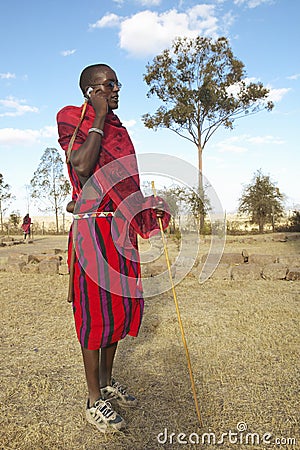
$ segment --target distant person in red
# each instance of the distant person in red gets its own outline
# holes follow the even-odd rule
[[[28,213],[24,216],[22,225],[21,227],[24,233],[24,240],[26,240],[27,235],[29,241],[30,235],[31,219]]]

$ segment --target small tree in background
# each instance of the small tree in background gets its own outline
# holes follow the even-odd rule
[[[205,193],[205,187],[200,192],[198,186],[193,189],[189,187],[179,187],[174,189],[174,193],[183,206],[185,206],[185,209],[192,214],[196,222],[198,230],[200,229],[201,221],[202,217],[204,219],[206,215],[210,208],[209,200]],[[202,225],[202,231],[204,231]]]
[[[4,230],[3,215],[5,211],[11,202],[15,197],[11,192],[11,186],[8,184],[4,182],[4,178],[2,174],[0,172],[0,214],[1,230],[2,234]]]
[[[239,200],[239,204],[238,211],[249,215],[252,224],[258,224],[260,233],[264,233],[264,228],[267,223],[272,223],[273,233],[275,230],[275,224],[278,219],[283,216],[284,210],[283,202],[284,200],[284,194],[281,193],[275,183],[271,181],[269,176],[263,174],[261,170],[258,170],[254,175],[251,183],[244,188],[241,198]]]
[[[8,230],[16,232],[20,232],[20,227],[21,217],[20,212],[16,210],[17,211],[12,211],[10,215],[9,216],[9,223],[7,224]]]
[[[64,202],[71,191],[70,183],[64,175],[63,172],[64,163],[57,149],[53,148],[47,148],[42,155],[39,165],[33,176],[32,180],[30,182],[32,190],[31,194],[34,199],[38,200],[39,204],[42,200],[45,205],[46,203],[46,208],[38,208],[42,211],[52,210],[55,214],[56,226],[56,232],[59,232],[58,216]]]
[[[158,190],[158,195],[160,195],[166,202],[168,204],[169,210],[171,214],[171,218],[169,226],[170,233],[174,233],[176,229],[176,225],[175,220],[179,212],[179,199],[176,192],[176,189],[172,188],[173,187],[168,188],[164,187],[164,189]]]
[[[144,79],[149,87],[148,97],[155,95],[163,103],[153,115],[144,114],[142,119],[146,127],[150,129],[167,128],[196,145],[198,156],[199,182],[198,181],[200,198],[203,192],[203,183],[202,174],[203,170],[202,157],[203,151],[210,138],[221,126],[232,129],[236,119],[259,112],[263,109],[272,110],[274,104],[268,100],[269,90],[260,82],[255,83],[247,80],[243,63],[234,56],[227,39],[223,36],[214,41],[210,38],[198,36],[194,39],[188,38],[178,38],[174,40],[171,49],[166,49],[159,55],[155,57],[152,63],[147,65]],[[204,223],[203,216],[200,225]]]
[[[21,216],[19,211],[12,211],[12,212],[9,217],[9,221],[13,228],[17,229],[19,226],[21,220]]]
[[[298,210],[294,210],[293,213],[293,215],[289,218],[290,226],[291,231],[294,231],[299,232],[300,230],[300,211]]]

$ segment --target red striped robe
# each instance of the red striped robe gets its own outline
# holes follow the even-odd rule
[[[91,186],[99,190],[99,197],[89,198],[82,190],[78,176],[70,164],[68,164],[69,177],[73,188],[73,199],[77,201],[76,208],[78,213],[89,211],[121,211],[116,217],[85,218],[76,220],[76,237],[74,241],[76,250],[76,257],[74,269],[74,292],[73,307],[76,331],[80,344],[85,348],[92,350],[107,346],[123,338],[128,334],[136,337],[141,324],[144,304],[143,300],[139,257],[137,247],[137,232],[146,239],[153,230],[158,230],[156,215],[152,209],[153,197],[145,199],[141,194],[134,149],[128,133],[114,113],[109,113],[106,118],[99,160],[93,172],[98,175],[92,178]],[[73,132],[80,120],[81,108],[69,105],[58,112],[57,119],[60,145],[66,151]],[[84,119],[77,134],[72,151],[76,151],[86,139],[95,117],[93,106],[88,105]],[[136,195],[137,203],[142,204],[144,210],[135,216],[130,204],[126,206],[126,200],[132,194]],[[74,229],[74,225],[70,229],[69,244],[69,260],[71,254]],[[169,214],[165,214],[162,225],[167,226],[170,218]],[[123,163],[122,157],[129,157],[129,163]],[[106,166],[110,171],[102,173]],[[116,174],[118,182],[113,181]]]

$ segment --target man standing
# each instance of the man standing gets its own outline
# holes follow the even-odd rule
[[[140,190],[134,149],[127,131],[113,111],[118,108],[121,85],[114,70],[104,64],[96,64],[87,67],[82,71],[79,84],[85,98],[84,107],[68,106],[59,111],[57,117],[60,146],[67,152],[68,171],[73,190],[73,200],[76,204],[73,224],[70,231],[69,248],[69,260],[73,307],[76,331],[81,346],[88,390],[88,399],[86,411],[87,420],[104,433],[109,427],[119,430],[125,427],[125,421],[112,407],[108,400],[114,399],[120,404],[126,406],[135,406],[137,402],[136,398],[128,393],[122,385],[112,377],[112,369],[118,342],[127,335],[137,336],[141,324],[143,309],[140,266],[137,247],[137,233],[147,239],[154,230],[158,230],[157,217],[162,218],[164,229],[169,223],[169,214],[164,212],[165,206],[152,197],[144,198]],[[99,193],[98,199],[88,200],[82,195],[88,184],[93,193]]]

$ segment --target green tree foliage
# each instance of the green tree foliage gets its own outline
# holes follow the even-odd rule
[[[12,226],[14,229],[18,228],[21,220],[20,212],[18,211],[12,211],[12,212],[9,217],[9,222]]]
[[[30,182],[32,190],[31,194],[33,198],[47,205],[46,208],[39,208],[42,210],[50,210],[55,213],[56,223],[56,232],[59,232],[58,217],[59,213],[66,198],[70,193],[71,189],[70,184],[64,175],[63,172],[64,163],[57,149],[53,148],[47,148],[41,157],[39,165],[33,176],[32,180]]]
[[[205,188],[200,191],[198,187],[193,188],[187,187],[178,187],[173,189],[173,193],[181,204],[181,208],[191,213],[196,221],[198,227],[200,230],[200,226],[201,218],[205,217],[210,208],[209,200],[205,194]]]
[[[171,187],[170,188],[164,187],[163,189],[159,190],[158,191],[158,195],[162,197],[166,202],[168,205],[171,216],[171,218],[169,226],[170,233],[174,233],[176,228],[175,219],[179,212],[179,199],[175,188]]]
[[[4,228],[3,219],[3,215],[5,211],[9,205],[11,201],[15,198],[11,192],[11,187],[9,184],[5,183],[3,175],[0,172],[0,216],[1,228],[1,232],[3,232]]]
[[[143,121],[146,127],[150,129],[167,128],[196,145],[198,153],[199,183],[200,192],[203,188],[202,177],[202,153],[208,141],[221,125],[232,130],[235,120],[249,114],[253,114],[265,108],[270,111],[273,107],[273,103],[268,100],[269,91],[261,82],[255,83],[247,80],[243,63],[234,56],[227,39],[222,37],[214,41],[210,38],[198,36],[194,39],[188,38],[176,38],[171,49],[166,49],[150,63],[146,67],[145,81],[150,88],[147,94],[148,97],[155,96],[163,103],[152,116],[148,113],[143,115]]]
[[[241,198],[239,200],[239,207],[238,209],[240,213],[245,213],[249,215],[253,224],[258,224],[260,233],[264,233],[264,227],[267,223],[271,223],[274,231],[276,220],[283,216],[284,209],[283,204],[284,196],[274,182],[272,182],[269,176],[263,174],[261,170],[258,170],[254,175],[251,183],[244,188]]]
[[[293,231],[299,232],[300,230],[300,212],[299,210],[295,210],[294,209],[293,214],[289,219],[290,225],[290,230]]]

